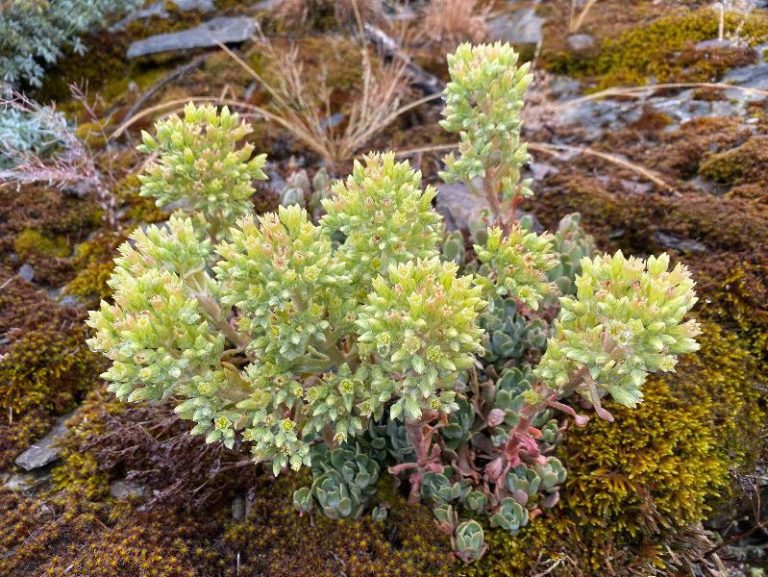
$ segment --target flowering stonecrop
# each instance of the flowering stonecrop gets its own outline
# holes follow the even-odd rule
[[[466,43],[459,46],[454,54],[448,56],[450,80],[446,88],[444,118],[440,125],[448,131],[459,134],[458,156],[452,153],[445,157],[446,171],[440,175],[449,182],[458,180],[466,183],[470,189],[487,196],[497,224],[505,223],[507,214],[514,209],[521,199],[532,195],[529,181],[521,179],[521,170],[529,159],[527,148],[520,135],[522,125],[520,114],[524,104],[523,96],[532,79],[528,64],[517,67],[518,55],[509,44],[498,42],[493,44],[474,46]]]
[[[251,207],[252,180],[262,178],[263,155],[251,159],[252,146],[235,147],[248,130],[230,112],[188,107],[186,118],[160,122],[158,139],[145,135],[145,150],[158,152],[142,192],[182,206],[190,215],[175,213],[166,225],[137,230],[122,247],[110,282],[115,299],[90,316],[96,334],[88,343],[114,362],[104,376],[117,396],[128,401],[177,399],[176,413],[196,423],[191,432],[231,447],[248,444],[256,462],[269,462],[276,476],[283,468],[312,467],[313,483],[295,492],[293,502],[302,514],[318,508],[331,518],[356,517],[368,509],[377,521],[386,517],[387,505],[376,501],[376,487],[385,471],[410,487],[410,501],[430,504],[439,527],[449,534],[459,559],[475,562],[486,550],[483,525],[516,535],[529,521],[556,504],[567,473],[553,452],[566,433],[568,415],[580,427],[588,421],[568,404],[569,398],[592,404],[600,418],[613,419],[599,401],[606,396],[631,407],[642,400],[642,385],[650,372],[672,370],[678,355],[696,350],[697,324],[683,319],[696,301],[689,273],[681,264],[670,270],[667,255],[645,261],[621,255],[595,256],[594,241],[581,229],[578,215],[565,216],[555,234],[533,232],[531,218],[518,219],[517,204],[528,185],[519,181],[526,153],[520,138],[519,112],[529,77],[509,45],[462,46],[451,59],[452,81],[446,90],[446,128],[461,132],[460,156],[448,158],[448,173],[485,192],[492,211],[470,225],[474,251],[467,251],[462,233],[443,236],[441,219],[432,206],[435,188],[422,189],[421,175],[391,153],[367,155],[346,180],[329,185],[321,174],[306,210],[309,177],[295,178],[278,211],[256,217]],[[189,177],[202,186],[185,186]]]
[[[200,222],[206,226],[211,237],[217,239],[241,217],[251,213],[252,180],[263,180],[267,178],[263,170],[267,155],[259,155],[252,158],[253,146],[249,143],[237,149],[237,143],[251,132],[250,125],[240,122],[239,116],[224,107],[220,113],[211,105],[197,107],[190,102],[185,108],[183,120],[177,114],[157,123],[154,137],[143,131],[143,144],[138,148],[145,153],[157,153],[157,158],[152,159],[146,169],[146,174],[140,176],[142,196],[155,197],[157,205],[161,207],[174,203],[182,203],[184,209],[194,216],[199,212]]]
[[[373,290],[359,313],[357,323],[360,333],[358,338],[360,355],[373,357],[386,377],[382,394],[384,398],[393,398],[392,388],[399,399],[389,409],[390,418],[396,419],[403,415],[410,420],[419,420],[426,400],[431,410],[449,414],[455,407],[453,386],[460,370],[466,370],[474,364],[474,354],[480,350],[481,331],[477,323],[478,312],[486,305],[481,298],[481,287],[474,285],[472,276],[457,277],[458,267],[451,263],[443,263],[437,257],[427,260],[418,260],[390,267],[386,277],[380,276],[373,281]]]
[[[338,250],[340,256],[359,284],[367,289],[377,274],[386,274],[390,266],[408,262],[418,258],[437,257],[437,245],[442,235],[442,220],[432,208],[432,201],[437,194],[434,188],[421,189],[421,173],[413,170],[405,163],[397,163],[393,153],[364,158],[364,163],[355,162],[353,171],[346,181],[338,181],[331,189],[333,196],[321,202],[326,213],[320,222],[329,234],[339,233],[346,238]]]
[[[538,234],[524,230],[520,225],[516,225],[505,235],[500,227],[492,227],[487,232],[487,239],[484,245],[474,245],[478,260],[485,266],[484,276],[493,282],[493,291],[499,296],[510,296],[535,310],[539,308],[539,304],[545,297],[557,291],[556,287],[550,282],[547,273],[557,265],[558,260],[552,249],[553,237],[549,234]]]
[[[599,408],[599,398],[607,393],[619,404],[633,407],[642,400],[641,386],[650,372],[674,370],[677,356],[699,350],[695,338],[700,331],[696,321],[681,322],[697,300],[693,292],[694,283],[687,269],[679,264],[669,271],[669,258],[666,254],[643,261],[634,257],[626,258],[618,251],[613,257],[603,256],[581,260],[582,273],[576,280],[576,297],[563,297],[559,314],[547,350],[535,372],[537,377],[561,391],[577,390]]]

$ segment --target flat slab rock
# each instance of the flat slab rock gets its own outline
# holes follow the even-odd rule
[[[217,17],[194,28],[178,32],[157,35],[131,43],[127,53],[128,58],[135,58],[157,53],[215,46],[219,43],[227,44],[244,42],[252,37],[256,31],[258,25],[252,17]]]
[[[15,464],[26,471],[30,471],[41,468],[55,461],[59,458],[60,452],[57,442],[67,434],[68,429],[64,423],[72,416],[69,414],[61,417],[57,420],[52,430],[40,440],[30,446],[29,448],[16,458]]]

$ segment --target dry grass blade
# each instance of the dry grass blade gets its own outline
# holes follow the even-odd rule
[[[680,193],[672,186],[654,172],[642,166],[612,154],[599,151],[589,147],[581,147],[555,144],[535,143],[528,143],[528,149],[553,156],[557,156],[562,153],[565,152],[596,157],[618,166],[629,170],[639,175],[658,186],[658,187],[671,193],[675,196],[680,196]]]
[[[600,100],[606,98],[617,97],[641,97],[653,92],[660,90],[702,88],[726,90],[735,90],[748,94],[752,94],[757,96],[768,97],[768,90],[740,86],[723,83],[700,83],[671,83],[634,87],[620,87],[610,88],[581,97],[554,104],[560,108],[565,108],[590,101]]]
[[[488,27],[487,20],[490,13],[490,6],[483,8],[479,7],[477,0],[433,0],[425,9],[423,15],[424,19],[421,29],[421,36],[429,42],[445,48],[452,49],[462,42],[468,41],[476,43],[482,42],[488,36]]]
[[[652,182],[660,188],[669,192],[675,196],[681,196],[675,188],[654,172],[642,166],[614,155],[586,147],[529,142],[527,147],[531,151],[538,152],[552,156],[558,157],[563,153],[581,154],[598,158],[631,171]],[[459,144],[447,144],[420,147],[396,151],[396,155],[400,157],[431,152],[438,152],[451,150],[457,148]]]
[[[576,5],[576,0],[572,0],[571,16],[568,28],[571,33],[577,32],[583,24],[592,7],[596,4],[598,0],[588,0],[584,7],[581,8],[577,14]]]

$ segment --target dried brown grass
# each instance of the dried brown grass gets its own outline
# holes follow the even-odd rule
[[[342,25],[357,24],[361,22],[380,22],[383,18],[382,6],[380,0],[283,0],[278,6],[276,12],[277,18],[289,25],[305,25],[316,17],[332,11],[337,22]]]
[[[384,61],[375,57],[367,47],[360,46],[361,84],[342,111],[333,104],[334,88],[328,84],[324,72],[309,85],[298,50],[295,46],[285,50],[278,50],[267,40],[262,37],[259,49],[272,64],[274,81],[268,81],[241,58],[225,46],[220,47],[263,86],[271,97],[267,118],[278,123],[311,150],[320,155],[332,172],[341,163],[352,159],[356,153],[369,144],[373,137],[407,111],[437,97],[430,96],[401,105],[408,92],[407,63],[399,60]]]
[[[488,37],[488,18],[491,6],[481,7],[476,0],[434,0],[424,9],[423,16],[422,38],[428,42],[439,46],[445,49],[451,49],[463,42],[480,43]]]

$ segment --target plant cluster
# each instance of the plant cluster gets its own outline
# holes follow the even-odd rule
[[[24,162],[27,157],[45,158],[66,148],[68,127],[66,119],[52,108],[48,106],[40,106],[26,100],[0,85],[0,171],[11,169]]]
[[[64,49],[70,49],[80,55],[86,50],[79,36],[104,23],[107,17],[129,10],[141,4],[140,0],[10,0],[3,3],[0,13],[0,68],[1,80],[13,85],[41,86],[46,66],[54,64],[61,56]]]
[[[209,220],[228,193],[242,204],[246,186],[217,186],[209,204],[195,206],[197,190],[186,188],[193,217],[177,211],[165,226],[138,230],[121,248],[111,280],[115,299],[91,314],[92,348],[108,356],[113,365],[104,375],[117,397],[130,401],[178,398],[177,414],[196,423],[192,432],[230,448],[248,443],[256,462],[270,462],[275,476],[286,467],[311,466],[314,481],[294,494],[294,505],[304,513],[318,508],[331,518],[357,517],[370,508],[374,520],[387,517],[386,504],[377,502],[376,489],[386,472],[408,489],[410,502],[427,502],[461,559],[471,563],[486,550],[482,520],[514,535],[533,518],[556,504],[567,472],[554,453],[570,415],[580,427],[589,420],[563,401],[571,399],[611,420],[600,399],[606,397],[630,407],[642,400],[642,385],[650,372],[673,370],[676,356],[696,349],[697,324],[682,319],[696,300],[687,270],[680,265],[670,270],[667,256],[642,261],[621,255],[592,257],[593,245],[574,217],[565,218],[556,234],[532,232],[529,221],[517,219],[516,207],[530,189],[520,176],[528,155],[519,135],[522,95],[530,79],[509,45],[462,45],[448,60],[452,78],[446,90],[445,128],[461,135],[460,155],[446,158],[446,177],[486,196],[489,208],[473,226],[474,258],[467,260],[456,236],[443,241],[442,221],[431,205],[437,190],[421,186],[421,175],[390,154],[370,154],[320,199],[323,215],[316,221],[297,203],[262,216],[242,214],[228,230]],[[248,174],[250,147],[236,151],[234,143],[248,129],[232,130],[228,144],[217,131],[200,130],[198,123],[239,122],[235,114],[188,106],[184,119],[173,118],[160,127],[173,150],[159,149],[158,166],[173,166],[169,187],[160,187],[161,172],[153,173],[151,194],[185,194],[173,178],[199,170],[199,182],[224,183],[226,174]],[[198,162],[209,138],[212,158],[225,149],[233,162]]]

